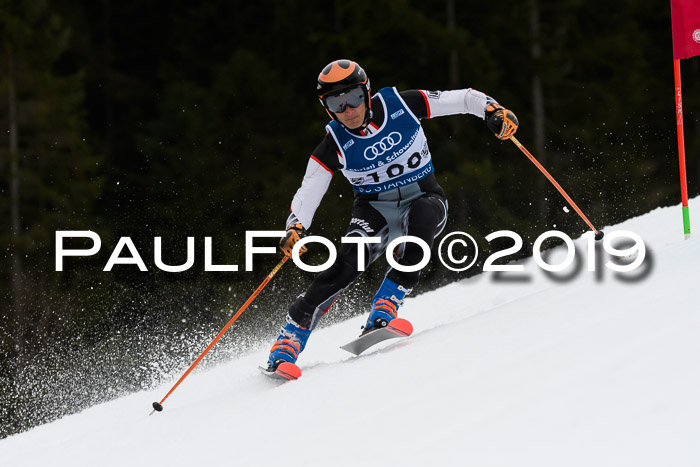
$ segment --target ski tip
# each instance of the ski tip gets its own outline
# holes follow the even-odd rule
[[[407,320],[401,318],[397,318],[389,322],[387,328],[391,331],[402,336],[410,336],[413,331],[413,327],[411,323]]]
[[[264,374],[275,379],[284,380],[294,380],[298,379],[301,375],[301,371],[299,367],[293,363],[287,362],[282,362],[276,368],[259,366],[258,369]]]
[[[292,363],[288,362],[284,362],[279,364],[275,372],[277,374],[289,380],[294,380],[298,379],[301,375],[301,371],[299,367]]]

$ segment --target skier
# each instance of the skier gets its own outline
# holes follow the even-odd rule
[[[488,128],[500,139],[507,139],[517,131],[518,121],[514,114],[483,93],[473,89],[442,91],[409,90],[400,92],[390,86],[370,96],[370,82],[365,72],[356,62],[342,59],[331,62],[319,73],[317,85],[318,97],[332,119],[326,127],[326,135],[309,159],[302,184],[293,198],[284,236],[279,245],[285,255],[291,255],[294,245],[307,234],[315,212],[327,190],[334,172],[341,171],[353,186],[355,197],[346,237],[374,237],[380,242],[361,245],[343,242],[333,266],[316,276],[306,291],[291,304],[279,336],[269,352],[268,369],[273,370],[282,362],[295,363],[313,330],[335,300],[361,273],[358,267],[358,247],[364,248],[365,268],[385,252],[387,246],[393,239],[406,235],[418,237],[430,246],[444,228],[448,209],[445,194],[436,179],[426,138],[420,123],[420,119],[468,113],[484,119]],[[419,281],[419,272],[405,272],[390,268],[373,299],[363,333],[385,326],[396,317],[399,307]],[[399,248],[396,261],[403,266],[416,266],[423,258],[422,246],[408,241]],[[307,251],[304,245],[299,252]]]

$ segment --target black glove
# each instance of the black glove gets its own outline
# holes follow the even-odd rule
[[[495,135],[497,137],[502,140],[509,139],[516,131],[519,125],[518,119],[512,111],[508,110],[496,103],[492,103],[486,107],[485,116],[486,125]]]
[[[279,246],[284,254],[291,257],[294,245],[302,238],[308,235],[308,233],[304,227],[299,223],[291,225],[287,228],[285,236],[281,240]],[[309,249],[305,246],[300,247],[300,254],[305,253]]]

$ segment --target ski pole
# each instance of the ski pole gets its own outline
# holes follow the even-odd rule
[[[595,240],[601,240],[604,234],[602,230],[598,231],[563,189],[548,172],[530,153],[514,136],[510,136],[511,141],[522,151],[549,180],[558,190],[571,206],[588,225],[595,233]]]
[[[159,412],[163,410],[162,404],[173,392],[180,384],[200,362],[204,357],[252,302],[290,257],[285,255],[280,262],[276,266],[267,276],[254,292],[212,341],[202,353],[185,372],[160,402],[153,402],[153,411],[148,415],[152,415],[155,411]]]

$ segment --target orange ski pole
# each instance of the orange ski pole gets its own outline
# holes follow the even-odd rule
[[[530,153],[513,135],[509,138],[538,168],[549,180],[552,183],[571,206],[595,233],[595,239],[600,241],[603,237],[603,231],[598,231],[578,207],[575,202],[571,199],[563,189],[549,173]]]
[[[259,294],[290,257],[285,255],[280,262],[276,266],[267,276],[254,292],[212,341],[202,353],[185,372],[160,402],[153,402],[153,411],[148,415],[152,415],[156,411],[163,411],[162,404],[201,361],[204,357],[252,302]]]

